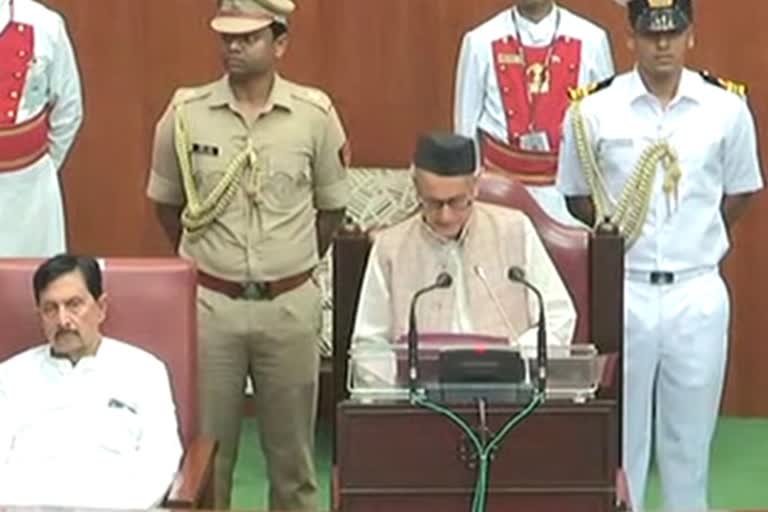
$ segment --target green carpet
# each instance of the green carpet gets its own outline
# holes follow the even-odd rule
[[[750,509],[768,507],[768,486],[763,484],[761,476],[768,474],[768,419],[721,418],[717,430],[712,457],[711,480],[711,507],[721,509]],[[233,496],[233,507],[239,509],[267,509],[267,487],[265,469],[258,442],[255,421],[248,419],[244,423],[240,454],[235,473]],[[317,439],[317,461],[322,504],[329,509],[331,442],[330,429],[321,427]],[[660,492],[658,478],[654,471],[649,484],[648,510],[658,509]]]
[[[768,508],[768,487],[763,482],[763,476],[768,474],[768,420],[724,417],[719,420],[714,442],[710,472],[710,507],[717,509],[745,509]],[[657,509],[660,504],[660,488],[658,474],[654,471],[649,482],[647,505],[649,510]]]

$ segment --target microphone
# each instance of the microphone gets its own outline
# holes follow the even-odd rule
[[[419,298],[423,295],[436,289],[447,288],[451,286],[453,279],[447,272],[441,272],[437,277],[434,283],[417,291],[414,295],[411,301],[407,338],[408,346],[409,382],[409,388],[412,395],[416,390],[418,379],[418,340],[416,316],[416,305]]]
[[[484,269],[480,265],[475,265],[473,269],[478,278],[480,279],[484,286],[508,330],[508,338],[511,342],[513,336],[516,332],[498,297],[490,286]]]
[[[508,271],[507,276],[509,280],[523,285],[533,292],[536,296],[538,301],[539,311],[537,338],[537,365],[538,371],[537,382],[540,393],[545,393],[546,389],[547,371],[547,339],[544,302],[542,295],[538,288],[527,280],[525,276],[525,272],[522,268],[515,266],[511,266]]]

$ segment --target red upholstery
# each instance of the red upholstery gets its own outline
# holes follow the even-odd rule
[[[541,208],[522,184],[509,178],[485,172],[479,180],[479,200],[488,203],[515,208],[524,212],[531,219],[571,295],[577,311],[577,322],[574,343],[592,343],[590,324],[590,255],[589,251],[590,235],[588,229],[566,226],[548,216]]]
[[[135,344],[154,354],[166,363],[170,373],[184,445],[188,447],[198,431],[197,418],[197,345],[196,310],[196,285],[195,270],[191,264],[182,259],[107,259],[104,271],[104,288],[108,298],[107,318],[102,331],[105,335]],[[31,259],[0,259],[0,309],[1,319],[0,362],[16,353],[44,342],[36,313],[32,285],[32,276],[40,261]]]

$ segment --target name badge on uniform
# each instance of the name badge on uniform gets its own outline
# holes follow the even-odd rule
[[[194,153],[207,155],[214,156],[219,156],[219,148],[215,146],[208,145],[196,143],[193,143],[191,149],[193,154]]]
[[[544,131],[532,131],[521,136],[520,137],[520,148],[525,151],[542,152],[550,152],[551,149],[547,133]]]
[[[524,63],[522,56],[518,53],[508,53],[500,52],[497,56],[497,60],[498,64],[505,65],[519,65]]]

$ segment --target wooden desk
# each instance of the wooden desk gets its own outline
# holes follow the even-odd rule
[[[469,510],[476,473],[466,455],[465,435],[446,418],[426,410],[401,403],[367,405],[345,400],[338,408],[336,441],[338,470],[338,504],[342,512],[417,511],[465,512]],[[491,465],[488,512],[507,512],[511,510],[589,512],[614,511],[616,499],[616,477],[619,466],[619,414],[616,400],[601,399],[581,405],[564,402],[547,402],[508,435]],[[488,426],[493,433],[519,409],[514,406],[492,407],[488,414]],[[475,408],[466,407],[456,410],[474,426],[479,425]]]
[[[57,507],[53,508],[39,507],[9,507],[0,505],[0,512],[82,512],[82,509],[76,508]],[[155,509],[158,510],[172,510],[175,512],[228,512],[223,510],[212,510],[168,509]],[[768,512],[768,510],[756,509],[751,510],[711,510],[708,512]],[[424,508],[421,512],[440,512],[441,509],[435,508]],[[100,512],[125,512],[121,510],[111,510],[105,509]],[[91,512],[99,512],[96,508],[88,511]],[[334,511],[321,511],[319,510],[315,512],[336,512]],[[692,512],[707,512],[701,510],[691,511]],[[272,510],[268,512],[281,512],[278,510]],[[256,509],[249,512],[261,512]],[[530,511],[535,509],[526,509]],[[371,511],[376,510],[371,508]]]

